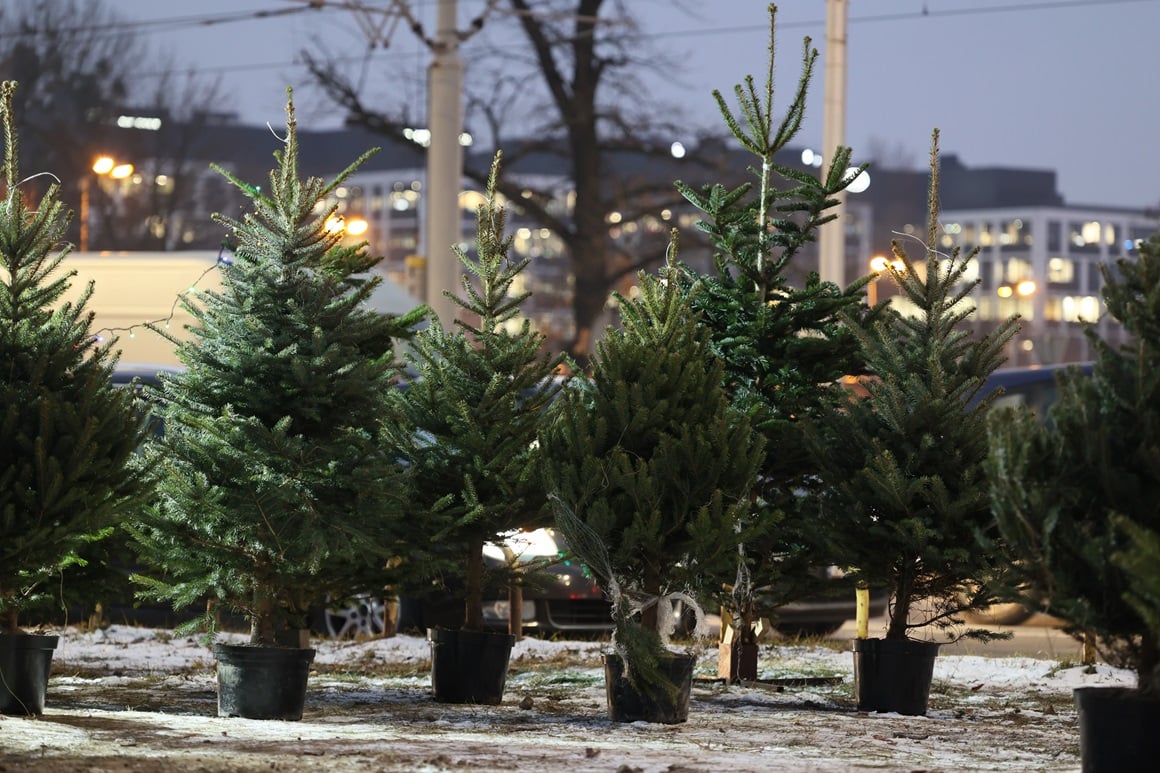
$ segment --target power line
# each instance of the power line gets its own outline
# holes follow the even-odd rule
[[[923,9],[918,11],[850,17],[847,24],[892,22],[955,17],[974,16],[988,14],[1038,11],[1154,2],[1158,0],[1050,0],[1042,2],[1017,3],[994,6],[974,6],[970,8],[931,10],[924,4]],[[759,31],[765,34],[765,27],[743,26],[692,29],[642,35],[647,38],[665,38],[723,34],[749,33]],[[808,21],[777,21],[777,29],[816,27],[825,27],[825,18]]]
[[[364,3],[347,0],[284,0],[295,4],[291,7],[281,6],[272,9],[149,19],[64,28],[56,31],[65,33],[85,31],[112,35],[132,31],[148,34],[280,17],[307,12],[347,11],[352,9],[390,13],[390,7],[368,9]],[[925,1],[922,10],[906,12],[849,17],[848,24],[864,24],[975,16],[1003,13],[1033,12],[1158,2],[1155,0],[1043,0],[1039,2],[1029,2],[951,9],[930,9]],[[641,39],[664,39],[752,33],[762,27],[742,26],[699,28],[640,34]],[[300,66],[302,62],[291,60],[237,65],[178,67],[181,71],[217,73],[267,70]],[[824,26],[825,19],[778,22],[778,30]],[[365,62],[366,52],[357,56],[338,57],[335,62]],[[159,71],[135,73],[138,78],[159,77],[165,73]],[[16,31],[0,32],[0,40],[28,34]],[[376,53],[388,56],[395,55],[390,50],[379,48]]]

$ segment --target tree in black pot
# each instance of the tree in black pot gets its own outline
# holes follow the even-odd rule
[[[409,519],[416,528],[415,542],[423,544],[411,574],[432,577],[444,572],[462,584],[463,624],[458,630],[435,628],[429,632],[432,643],[432,684],[437,701],[499,704],[502,698],[513,635],[485,631],[481,605],[488,576],[484,564],[484,547],[513,531],[543,526],[548,516],[536,438],[544,410],[561,388],[553,377],[565,362],[565,356],[544,351],[544,336],[517,315],[530,293],[515,286],[528,261],[508,258],[512,238],[505,233],[505,211],[496,201],[495,187],[501,159],[497,153],[484,203],[477,210],[476,255],[454,251],[465,270],[462,281],[463,297],[446,292],[460,310],[452,331],[435,324],[417,334],[407,355],[414,376],[407,389],[393,394],[391,439],[412,478]]]
[[[551,419],[541,435],[546,473],[559,527],[574,553],[591,571],[613,602],[616,652],[605,657],[610,716],[617,721],[645,720],[670,723],[686,721],[694,657],[671,652],[665,644],[673,622],[673,599],[694,600],[702,589],[701,578],[717,578],[736,565],[737,546],[744,537],[750,492],[762,458],[763,444],[747,418],[731,406],[723,386],[723,365],[710,351],[709,332],[689,306],[688,292],[679,286],[680,272],[672,256],[660,275],[639,275],[639,298],[615,296],[623,328],[609,331],[598,345],[588,388],[567,390],[552,408]]]
[[[379,261],[362,244],[350,245],[327,223],[336,212],[326,199],[369,153],[329,183],[317,178],[299,180],[296,122],[291,99],[284,147],[278,151],[268,190],[251,186],[219,170],[251,199],[253,210],[238,220],[218,215],[236,244],[231,261],[222,267],[222,289],[182,298],[193,319],[190,337],[176,348],[185,370],[164,377],[155,393],[165,428],[164,438],[147,445],[141,464],[161,474],[158,498],[133,529],[143,560],[154,569],[139,576],[142,596],[185,607],[211,599],[220,609],[242,612],[252,625],[249,645],[217,645],[220,715],[300,719],[312,650],[304,638],[309,610],[328,595],[343,596],[358,575],[384,568],[405,491],[403,475],[384,440],[383,419],[397,369],[392,348],[424,314],[423,308],[394,319],[377,313],[364,303],[382,279],[365,274]],[[213,626],[212,611],[193,623]]]
[[[802,73],[795,95],[779,124],[770,113],[773,101],[773,11],[771,7],[770,68],[764,90],[758,93],[751,78],[735,89],[740,115],[736,117],[720,93],[713,92],[726,123],[739,144],[755,157],[754,180],[731,189],[719,183],[697,190],[678,181],[677,188],[706,217],[697,224],[714,247],[714,271],[704,276],[687,270],[681,279],[686,286],[700,285],[690,304],[711,331],[710,350],[724,362],[724,386],[735,406],[747,415],[767,441],[768,452],[751,496],[752,532],[734,576],[722,578],[723,635],[719,674],[729,679],[756,679],[757,620],[766,614],[776,621],[775,607],[819,590],[817,569],[829,563],[812,539],[815,529],[810,492],[818,488],[817,468],[802,438],[802,419],[818,416],[821,407],[846,401],[842,392],[821,387],[864,371],[857,339],[842,322],[842,312],[865,318],[862,293],[870,277],[859,278],[844,290],[800,268],[804,247],[816,241],[820,227],[833,219],[834,197],[851,183],[849,148],[836,148],[824,178],[794,170],[776,162],[777,156],[797,135],[805,111],[806,95],[817,53],[806,38]],[[804,282],[795,283],[792,274],[804,274]]]
[[[77,549],[104,536],[142,502],[149,489],[148,476],[131,468],[130,460],[146,433],[146,415],[135,406],[131,393],[113,387],[111,375],[118,358],[112,342],[99,343],[92,330],[94,314],[85,308],[94,289],[91,284],[73,301],[64,300],[73,274],[60,271],[69,248],[63,244],[70,217],[57,197],[58,185],[51,185],[39,202],[28,202],[18,166],[18,142],[12,110],[15,81],[0,84],[0,123],[4,140],[3,198],[0,202],[0,540],[0,713],[42,714],[49,671],[58,636],[26,633],[20,626],[20,614],[45,599],[45,583],[78,559]]]
[[[1127,343],[1116,347],[1100,339],[1093,324],[1085,332],[1097,355],[1090,378],[1073,368],[1060,375],[1060,395],[1046,423],[1026,411],[997,411],[990,425],[992,437],[988,467],[995,523],[991,544],[1006,549],[1012,580],[1008,583],[1008,595],[1027,592],[1045,603],[1049,612],[1065,620],[1073,634],[1089,634],[1108,661],[1137,671],[1137,689],[1085,688],[1076,691],[1084,770],[1125,770],[1150,768],[1160,750],[1155,728],[1160,720],[1160,629],[1156,615],[1160,587],[1155,560],[1160,521],[1160,302],[1160,236],[1154,236],[1138,246],[1137,254],[1101,267],[1104,281],[1102,296],[1108,311],[1131,335]]]
[[[1017,318],[1006,319],[987,335],[975,336],[963,323],[974,311],[966,299],[977,282],[967,279],[968,264],[975,253],[941,252],[939,234],[937,131],[932,143],[928,234],[921,261],[913,259],[896,243],[893,251],[902,266],[887,269],[913,311],[884,310],[883,316],[870,325],[847,320],[860,341],[870,375],[865,384],[867,396],[827,410],[810,428],[809,441],[826,487],[821,492],[819,532],[831,539],[840,565],[851,567],[855,579],[890,590],[886,637],[855,640],[855,686],[859,709],[925,714],[937,643],[911,640],[908,634],[917,627],[931,625],[945,630],[960,623],[959,612],[987,604],[988,591],[975,583],[994,564],[994,556],[978,548],[975,535],[991,520],[983,464],[987,451],[986,417],[990,396],[967,409],[966,403],[980,391],[986,378],[1003,360],[1005,347],[1017,328]],[[964,634],[987,639],[988,631],[970,630]]]

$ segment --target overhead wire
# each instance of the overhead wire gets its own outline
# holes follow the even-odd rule
[[[380,7],[352,0],[282,0],[294,5],[266,9],[124,21],[84,26],[86,31],[119,34],[129,31],[154,34],[196,27],[205,27],[279,17],[308,12],[360,10],[366,12],[393,13],[397,3],[393,0]],[[914,11],[853,16],[847,20],[850,25],[975,16],[988,14],[1029,12],[1148,3],[1158,0],[1039,0],[1035,2],[1020,2],[981,6],[975,5],[961,8],[931,9],[928,2],[920,9]],[[640,34],[642,39],[662,39],[693,36],[700,37],[748,33],[764,30],[758,25],[736,25],[725,27],[704,27]],[[251,71],[301,66],[299,61],[278,61],[217,66],[201,64],[195,67],[181,67],[183,71],[214,73]],[[825,19],[779,21],[779,29],[825,26]],[[365,54],[336,58],[336,64],[345,61],[357,62],[365,60]],[[158,77],[167,73],[157,72],[136,73],[139,78]],[[395,53],[384,47],[377,49],[376,54],[389,57]],[[0,42],[5,38],[25,33],[0,31]]]

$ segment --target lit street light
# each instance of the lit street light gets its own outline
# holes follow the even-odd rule
[[[876,305],[878,301],[878,294],[877,285],[882,273],[886,271],[888,267],[892,267],[896,272],[901,273],[905,271],[905,263],[899,259],[890,260],[886,257],[882,255],[876,255],[869,261],[869,266],[871,270],[875,275],[867,286],[867,296],[868,304],[872,307]]]
[[[80,223],[80,251],[85,252],[89,250],[90,234],[90,203],[92,178],[86,175],[81,178]],[[100,177],[105,177],[116,180],[128,179],[134,173],[134,166],[129,163],[118,163],[112,156],[103,155],[96,158],[91,167],[92,171]]]

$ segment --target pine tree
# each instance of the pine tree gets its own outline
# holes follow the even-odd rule
[[[738,541],[745,538],[741,519],[764,450],[747,417],[732,408],[723,387],[723,364],[711,353],[708,329],[701,325],[680,285],[674,254],[660,276],[640,274],[638,299],[616,296],[623,329],[610,331],[598,345],[589,388],[567,390],[551,411],[552,419],[541,434],[546,474],[559,526],[569,544],[613,599],[617,644],[632,675],[646,685],[656,682],[656,660],[663,655],[662,630],[673,593],[696,599],[703,578],[718,578],[724,568],[735,566]]]
[[[972,593],[972,582],[983,576],[994,559],[976,545],[976,535],[991,518],[983,467],[987,451],[986,413],[990,406],[990,397],[967,409],[966,403],[980,391],[987,376],[1002,362],[1004,347],[1016,330],[1017,319],[1008,319],[988,334],[976,338],[962,324],[974,311],[965,301],[976,283],[964,278],[974,252],[943,254],[939,248],[938,131],[932,141],[928,235],[922,261],[914,260],[896,243],[893,252],[905,268],[889,267],[890,275],[917,312],[906,317],[891,309],[871,326],[848,320],[858,338],[872,377],[865,384],[869,396],[825,412],[808,438],[825,486],[822,501],[822,528],[857,579],[892,590],[887,639],[904,639],[909,629],[923,624],[952,625],[962,608],[982,605],[984,592]],[[920,603],[929,604],[921,620],[910,622]],[[986,637],[987,632],[975,631],[968,634]]]
[[[100,344],[91,331],[94,314],[86,309],[94,288],[91,284],[73,302],[61,302],[75,273],[60,272],[69,248],[61,248],[70,218],[57,196],[58,186],[53,184],[40,201],[30,206],[22,193],[18,162],[18,140],[12,108],[16,82],[6,81],[0,87],[0,113],[5,145],[4,168],[5,195],[0,205],[0,260],[4,261],[0,290],[0,496],[0,631],[16,632],[19,612],[36,601],[45,580],[78,560],[77,549],[104,536],[149,494],[148,476],[130,469],[129,461],[145,435],[145,414],[136,407],[131,392],[114,387],[110,378],[119,355],[112,341]]]
[[[290,631],[305,628],[307,610],[327,594],[343,596],[360,573],[383,568],[404,493],[402,473],[384,441],[382,421],[396,374],[393,346],[421,317],[422,309],[392,320],[363,306],[381,279],[360,277],[379,261],[361,245],[343,245],[341,234],[325,227],[336,208],[323,206],[329,194],[371,153],[365,154],[330,183],[314,178],[299,180],[296,123],[292,99],[287,104],[288,134],[270,177],[269,193],[218,170],[249,197],[254,209],[240,221],[216,215],[237,242],[232,261],[222,267],[222,290],[182,298],[195,321],[177,351],[185,370],[164,379],[156,395],[165,427],[164,440],[148,445],[143,464],[162,474],[159,499],[134,530],[144,556],[157,573],[140,579],[145,596],[186,606],[208,597],[243,612],[252,622],[251,643],[265,646],[294,639]]]
[[[1160,691],[1160,631],[1155,618],[1160,590],[1155,565],[1147,560],[1160,532],[1160,305],[1160,235],[1140,246],[1137,257],[1117,260],[1115,267],[1101,266],[1104,282],[1102,293],[1109,314],[1120,321],[1132,339],[1118,349],[1099,339],[1093,324],[1084,330],[1097,355],[1091,378],[1071,369],[1060,380],[1060,398],[1050,411],[1050,427],[1024,412],[998,411],[990,425],[992,447],[988,463],[998,544],[1007,548],[1015,579],[1049,602],[1052,613],[1068,621],[1072,631],[1094,633],[1109,660],[1136,668],[1142,689]]]
[[[482,631],[483,546],[514,530],[534,528],[546,521],[546,500],[540,473],[540,454],[535,442],[543,412],[561,387],[553,378],[565,361],[564,356],[545,353],[544,338],[527,319],[518,319],[520,308],[531,292],[512,292],[529,261],[508,258],[513,238],[505,234],[505,212],[495,197],[501,157],[497,154],[491,170],[485,202],[477,209],[476,258],[454,249],[464,269],[462,298],[446,293],[465,312],[451,331],[434,324],[419,333],[406,357],[417,375],[406,390],[392,396],[396,421],[391,436],[412,476],[413,490],[408,513],[416,532],[412,545],[410,579],[448,574],[464,579],[464,630]]]
[[[741,115],[735,116],[720,92],[713,92],[728,128],[741,145],[755,157],[755,181],[730,189],[717,183],[697,191],[678,181],[678,190],[706,216],[698,225],[715,249],[715,273],[700,276],[686,270],[681,280],[686,286],[699,285],[691,304],[712,332],[711,349],[725,364],[724,383],[734,405],[748,415],[767,441],[765,461],[752,496],[752,521],[759,528],[744,547],[746,560],[731,587],[725,601],[743,636],[752,636],[751,624],[759,613],[754,607],[754,588],[778,587],[782,602],[793,600],[812,576],[810,565],[825,564],[811,538],[815,529],[808,492],[817,489],[816,468],[802,438],[802,419],[816,417],[823,406],[844,402],[847,393],[831,386],[863,372],[856,336],[841,322],[843,312],[871,322],[862,305],[862,291],[870,277],[859,278],[844,290],[810,271],[803,286],[793,286],[789,277],[805,246],[816,241],[819,227],[833,219],[834,196],[849,185],[850,149],[837,147],[824,179],[777,164],[776,157],[797,135],[805,112],[806,96],[817,54],[806,37],[801,74],[794,97],[779,124],[773,117],[774,12],[771,7],[769,69],[764,90],[759,93],[751,77],[734,89]]]

